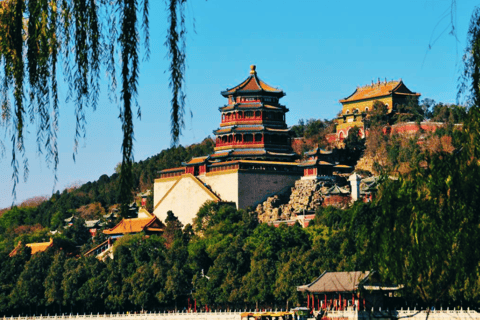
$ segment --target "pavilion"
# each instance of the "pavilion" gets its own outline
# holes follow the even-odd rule
[[[377,273],[369,271],[335,272],[326,271],[311,283],[297,287],[297,291],[307,293],[307,307],[318,310],[322,309],[329,310],[345,310],[349,309],[358,310],[363,310],[374,307],[378,307],[383,305],[385,296],[393,296],[393,293],[403,288],[403,285],[387,285],[379,283]]]

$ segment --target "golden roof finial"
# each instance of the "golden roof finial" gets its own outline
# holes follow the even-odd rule
[[[256,74],[256,66],[255,65],[251,65],[250,67],[251,71],[250,69],[250,74]]]

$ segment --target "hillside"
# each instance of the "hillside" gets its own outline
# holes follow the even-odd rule
[[[11,248],[17,242],[16,238],[36,230],[50,229],[54,230],[59,226],[63,224],[63,220],[78,212],[86,220],[98,217],[110,211],[112,206],[118,205],[119,174],[115,173],[109,176],[105,174],[100,176],[98,180],[63,190],[63,192],[58,191],[49,198],[33,198],[12,209],[3,209],[0,215],[0,249],[7,247]],[[212,138],[206,138],[201,143],[191,145],[187,147],[179,146],[163,150],[156,155],[135,163],[133,167],[133,172],[135,179],[136,193],[151,189],[158,171],[167,168],[178,166],[184,161],[188,161],[190,158],[212,153],[214,145]],[[32,239],[43,238],[40,234]]]

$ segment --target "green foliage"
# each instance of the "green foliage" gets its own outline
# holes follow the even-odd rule
[[[406,122],[415,122],[419,123],[425,119],[425,111],[419,103],[418,98],[409,96],[404,104],[400,104],[395,107],[391,122],[392,124]]]
[[[357,162],[359,158],[363,155],[363,151],[365,150],[365,138],[360,136],[360,129],[355,126],[349,130],[348,137],[344,140],[345,148],[347,151],[347,158],[345,164],[354,166]]]
[[[431,121],[447,123],[452,124],[464,123],[466,119],[467,115],[467,111],[465,107],[451,104],[447,104],[437,103],[433,108],[431,116]]]
[[[389,123],[389,119],[390,117],[388,111],[388,107],[383,103],[379,101],[374,101],[371,112],[369,111],[365,120],[365,127],[368,128],[373,128],[382,127],[388,124]]]
[[[104,174],[96,181],[86,183],[79,187],[54,193],[51,198],[35,207],[14,207],[4,212],[0,217],[0,247],[13,247],[18,242],[13,240],[21,235],[19,227],[39,225],[54,230],[62,227],[65,219],[78,214],[76,210],[84,206],[88,206],[95,203],[101,208],[107,208],[119,203],[118,190],[120,180],[118,174],[114,173],[110,176]],[[182,162],[201,155],[212,153],[214,144],[211,138],[207,138],[200,143],[185,147],[181,146],[169,148],[156,155],[134,164],[132,168],[135,182],[138,191],[153,190],[154,179],[158,177],[158,170],[180,166]],[[79,241],[79,245],[83,245],[88,239],[84,237]],[[147,203],[153,209],[153,196]],[[68,237],[74,236],[76,232],[68,231]]]
[[[431,305],[441,301],[462,300],[467,299],[470,286],[478,280],[480,252],[475,244],[479,242],[477,228],[479,224],[477,211],[479,191],[478,185],[475,181],[479,178],[480,172],[477,165],[464,165],[457,155],[444,154],[430,159],[428,169],[415,169],[410,176],[393,181],[384,181],[381,196],[375,208],[375,219],[372,225],[367,227],[360,246],[368,245],[369,255],[376,263],[372,266],[389,280],[404,284],[412,295]]]
[[[303,137],[314,142],[318,144],[322,147],[326,147],[326,142],[325,138],[326,134],[335,132],[335,123],[331,120],[324,119],[324,120],[311,118],[305,122],[303,119],[300,119],[297,125],[292,126],[291,130],[295,137],[299,138]]]

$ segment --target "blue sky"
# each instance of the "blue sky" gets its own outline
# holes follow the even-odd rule
[[[183,146],[199,142],[217,128],[220,120],[218,108],[226,102],[219,92],[238,84],[249,75],[249,65],[255,64],[260,78],[269,84],[283,89],[288,95],[281,100],[290,110],[287,116],[287,123],[294,126],[299,119],[320,118],[332,119],[341,108],[338,100],[351,94],[357,86],[364,85],[378,78],[391,80],[401,78],[412,91],[420,92],[422,97],[448,103],[455,103],[458,78],[471,14],[478,1],[457,1],[455,18],[458,41],[449,34],[451,0],[357,1],[216,0],[192,0],[187,3],[188,22],[186,91],[187,99],[184,131],[180,141]],[[118,118],[119,108],[107,100],[107,88],[103,85],[98,110],[87,112],[87,137],[81,144],[75,163],[72,159],[74,131],[74,110],[71,104],[61,103],[59,140],[60,160],[58,172],[59,180],[55,189],[61,191],[69,185],[96,180],[102,174],[112,174],[117,163],[121,161],[121,125]],[[151,5],[151,61],[142,63],[139,86],[139,102],[142,112],[142,120],[135,120],[135,160],[143,160],[170,146],[169,102],[171,97],[168,87],[168,63],[165,57],[166,15],[164,1],[152,0]],[[27,155],[30,166],[28,181],[17,186],[17,202],[39,195],[51,195],[54,184],[52,171],[35,151],[35,128],[30,126],[27,138]],[[0,160],[0,208],[10,206],[13,202],[9,148]],[[61,101],[65,101],[66,85],[60,88]],[[10,145],[8,137],[2,136],[8,149]]]

